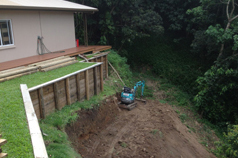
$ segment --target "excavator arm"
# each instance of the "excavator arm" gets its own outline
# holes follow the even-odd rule
[[[134,87],[134,91],[133,94],[135,98],[136,92],[139,86],[141,86],[141,98],[143,95],[144,91],[145,81],[140,81],[136,83]]]

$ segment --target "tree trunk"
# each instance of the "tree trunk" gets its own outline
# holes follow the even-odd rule
[[[217,60],[220,60],[223,54],[224,47],[224,43],[222,43],[221,46],[219,54]],[[231,22],[229,18],[228,21],[225,31],[224,32],[224,33],[229,29]]]

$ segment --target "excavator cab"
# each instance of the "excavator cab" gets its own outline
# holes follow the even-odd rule
[[[128,87],[124,87],[123,90],[124,93],[133,93],[133,89],[132,89]]]

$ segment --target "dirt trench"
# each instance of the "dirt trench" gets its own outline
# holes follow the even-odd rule
[[[177,113],[173,110],[171,106],[167,104],[163,104],[158,101],[152,100],[148,100],[146,105],[143,103],[138,102],[138,106],[134,109],[130,111],[125,110],[121,110],[115,105],[118,102],[117,97],[113,96],[105,100],[100,107],[90,110],[80,111],[78,112],[80,117],[78,121],[66,127],[66,131],[76,151],[77,151],[85,158],[100,158],[98,157],[107,158],[215,158],[215,156],[207,151],[198,141],[197,136],[192,132],[182,123]]]

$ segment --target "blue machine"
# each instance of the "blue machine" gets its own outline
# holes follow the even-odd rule
[[[131,88],[125,87],[123,88],[123,92],[121,94],[121,101],[122,103],[127,105],[130,104],[134,103],[135,99],[136,92],[138,87],[141,86],[141,96],[143,96],[144,89],[145,83],[145,81],[140,81],[135,84],[134,89],[129,89]]]

